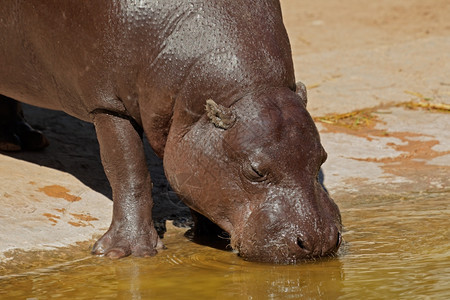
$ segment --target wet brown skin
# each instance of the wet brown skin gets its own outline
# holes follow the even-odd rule
[[[81,119],[94,123],[100,146],[102,162],[113,191],[113,218],[110,230],[94,245],[93,252],[117,259],[128,255],[151,256],[162,246],[154,228],[151,216],[151,179],[146,166],[142,144],[142,129],[156,153],[163,158],[166,175],[173,188],[192,209],[205,216],[230,234],[232,245],[244,259],[280,263],[292,263],[303,259],[333,254],[339,248],[341,224],[338,208],[317,181],[317,173],[326,155],[320,144],[319,135],[306,109],[306,92],[303,86],[296,87],[289,43],[282,20],[278,1],[182,1],[170,0],[139,5],[125,1],[112,1],[107,3],[71,1],[28,1],[5,2],[0,9],[0,66],[0,94],[34,105],[61,110]]]

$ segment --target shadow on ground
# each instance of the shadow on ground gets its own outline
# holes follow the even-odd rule
[[[112,199],[112,192],[101,163],[98,144],[93,124],[82,121],[70,116],[63,112],[44,109],[24,104],[23,107],[26,119],[33,127],[42,131],[50,141],[50,145],[42,151],[34,152],[30,151],[3,153],[11,157],[58,170],[71,174],[88,187]],[[165,176],[161,160],[153,152],[145,140],[145,150],[153,184],[153,197],[155,204],[153,210],[154,219],[157,227],[164,226],[164,220],[173,220],[176,226],[187,226],[191,223],[190,211],[171,189]]]

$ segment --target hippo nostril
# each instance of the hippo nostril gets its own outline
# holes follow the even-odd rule
[[[303,241],[299,238],[297,238],[297,244],[301,249],[306,250],[306,248]]]
[[[304,253],[309,254],[310,254],[312,250],[309,243],[306,241],[300,238],[297,238],[297,245],[298,245],[300,249],[302,249]]]

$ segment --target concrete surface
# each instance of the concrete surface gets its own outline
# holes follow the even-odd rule
[[[52,249],[69,245],[89,239],[94,235],[107,230],[110,224],[112,213],[112,202],[104,196],[86,186],[70,174],[9,157],[4,155],[0,155],[0,252],[0,261],[13,258],[13,256],[4,256],[4,253],[17,249],[26,251],[40,249]]]
[[[294,62],[296,66],[296,77],[304,81],[308,88],[310,102],[309,111],[314,115],[320,115],[332,113],[341,113],[389,103],[399,103],[411,100],[414,94],[420,94],[434,102],[450,104],[450,36],[445,37],[429,37],[418,40],[366,49],[337,50],[294,56]],[[325,68],[316,66],[327,66]]]
[[[368,126],[358,126],[354,129],[336,124],[317,122],[324,146],[330,156],[324,166],[326,186],[340,203],[349,194],[378,194],[429,191],[448,191],[450,168],[450,116],[448,112],[429,111],[422,109],[413,110],[393,104],[425,98],[434,103],[450,103],[450,24],[448,18],[450,7],[446,1],[436,1],[431,5],[414,0],[381,0],[375,3],[368,1],[371,10],[359,1],[317,1],[305,3],[292,0],[283,0],[284,16],[291,39],[297,78],[303,80],[309,88],[309,109],[314,117],[345,113],[369,107],[373,118]],[[103,233],[109,225],[111,214],[110,190],[99,160],[98,147],[92,126],[61,113],[26,106],[26,114],[31,124],[41,129],[52,143],[44,152],[31,153],[0,154],[0,262],[15,258],[13,249],[30,250],[49,249],[89,240]],[[166,182],[159,162],[147,149],[152,176],[154,180],[155,214],[160,220],[185,218],[189,212],[178,200]]]

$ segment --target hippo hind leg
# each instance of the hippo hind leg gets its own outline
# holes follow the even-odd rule
[[[7,151],[34,150],[40,150],[48,146],[48,141],[44,135],[39,131],[34,129],[26,122],[21,105],[18,101],[0,94],[0,151]]]

